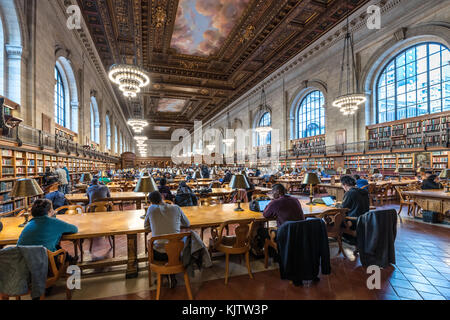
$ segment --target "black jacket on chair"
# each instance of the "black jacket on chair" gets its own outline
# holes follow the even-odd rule
[[[286,280],[290,280],[297,284],[304,280],[317,280],[320,268],[322,274],[330,274],[331,272],[329,247],[327,233],[325,223],[320,219],[308,219],[303,221],[287,222],[282,225],[278,230],[276,239],[278,247],[281,279]]]
[[[356,231],[357,233],[357,246],[359,251],[361,264],[365,267],[372,265],[376,265],[380,267],[386,267],[390,264],[395,264],[395,249],[394,244],[396,236],[397,226],[397,212],[392,209],[386,210],[371,211],[363,215],[358,218]]]
[[[351,217],[358,217],[368,212],[370,207],[369,194],[367,190],[363,189],[356,188],[352,188],[352,189],[345,193],[344,198],[342,204],[342,208],[346,208],[349,209],[347,215]]]

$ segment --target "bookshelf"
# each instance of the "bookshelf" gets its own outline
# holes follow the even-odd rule
[[[11,199],[10,194],[12,190],[15,180],[22,178],[32,178],[37,179],[40,184],[46,167],[50,167],[54,169],[57,165],[66,166],[69,170],[71,177],[71,182],[72,186],[78,182],[82,174],[86,172],[96,173],[100,171],[112,169],[115,167],[115,163],[106,163],[99,160],[93,159],[78,158],[66,156],[49,154],[37,151],[20,150],[4,148],[0,148],[0,214],[3,215],[15,214],[24,208],[24,198]],[[28,198],[29,206],[36,198]]]
[[[439,148],[447,148],[449,143],[450,112],[447,111],[442,113],[430,115],[380,124],[367,127],[367,132],[369,143],[369,151],[390,149],[395,150],[416,149]]]
[[[317,153],[323,152],[325,149],[325,135],[318,135],[320,136],[308,137],[310,138],[305,138],[294,140],[292,140],[292,147],[294,154],[298,156],[299,155],[304,154],[303,150],[308,150],[308,152]]]

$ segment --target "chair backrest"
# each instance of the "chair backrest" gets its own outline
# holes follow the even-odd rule
[[[252,196],[252,200],[256,200],[260,198],[270,198],[265,194],[260,193],[256,194],[253,194]]]
[[[59,212],[65,210],[64,214],[67,215],[73,215],[81,213],[83,213],[83,207],[79,205],[66,205],[68,206],[63,206],[58,208],[55,210],[55,214],[59,214]]]
[[[165,240],[168,242],[164,246],[166,253],[168,257],[168,261],[165,266],[172,267],[182,265],[181,254],[184,248],[184,243],[183,238],[192,236],[190,232],[185,233],[171,234],[152,237],[148,242],[150,263],[154,263],[153,250],[154,246],[154,242],[158,240]]]
[[[95,202],[87,206],[86,212],[103,212],[110,211],[112,208],[112,203],[108,201],[98,201],[100,202]]]
[[[233,245],[233,248],[241,248],[250,246],[250,237],[252,230],[253,224],[255,220],[253,219],[249,219],[245,220],[232,220],[223,222],[219,228],[217,244],[222,244],[223,234],[224,230],[231,225],[238,225],[235,230],[236,240]]]
[[[333,209],[327,210],[320,215],[320,216],[325,223],[327,228],[327,233],[330,235],[338,235],[342,233],[342,224],[345,219],[346,215],[349,210],[345,208],[341,209]]]

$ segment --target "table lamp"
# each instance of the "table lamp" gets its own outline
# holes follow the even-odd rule
[[[236,190],[241,189],[246,189],[250,188],[250,186],[247,180],[244,175],[240,174],[235,174],[231,179],[229,186],[229,188]],[[237,211],[244,211],[241,207],[241,201],[239,198],[237,202],[238,203],[238,207],[234,210]]]
[[[314,205],[313,201],[314,193],[313,186],[317,185],[320,183],[320,179],[318,177],[316,173],[307,173],[304,178],[303,182],[301,182],[305,185],[309,185],[310,187],[310,202],[306,204],[309,205]]]
[[[32,197],[37,196],[44,194],[44,193],[35,179],[25,178],[23,179],[19,179],[15,181],[13,188],[10,195],[13,198],[23,197],[25,202],[25,212],[24,216],[26,221],[18,227],[24,227],[28,222],[29,217],[28,208],[28,197]]]
[[[202,177],[201,172],[198,170],[196,170],[193,175],[193,179],[196,180],[201,179]]]
[[[450,179],[450,169],[443,169],[439,176],[440,179],[444,179],[446,183],[445,182],[446,188],[445,192],[448,193],[450,192],[450,188],[448,182],[449,177]]]
[[[82,174],[80,179],[79,182],[82,183],[86,184],[90,184],[90,182],[91,182],[93,178],[91,174],[92,173],[86,173]]]
[[[137,183],[134,192],[141,192],[146,194],[146,204],[148,204],[148,197],[149,193],[156,191],[160,191],[159,190],[153,178],[154,177],[149,176],[147,177],[141,177]]]

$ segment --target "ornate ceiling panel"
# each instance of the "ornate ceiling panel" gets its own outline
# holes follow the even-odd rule
[[[192,129],[194,120],[206,120],[235,100],[286,62],[303,50],[345,18],[348,10],[354,11],[369,1],[367,0],[240,0],[78,0],[91,33],[106,69],[115,63],[136,61],[149,72],[152,84],[142,92],[145,117],[152,123],[147,132],[151,138],[170,138],[171,131],[178,128]],[[168,131],[154,130],[154,127],[170,127]],[[129,108],[124,107],[125,115]],[[129,102],[122,99],[124,105]]]

